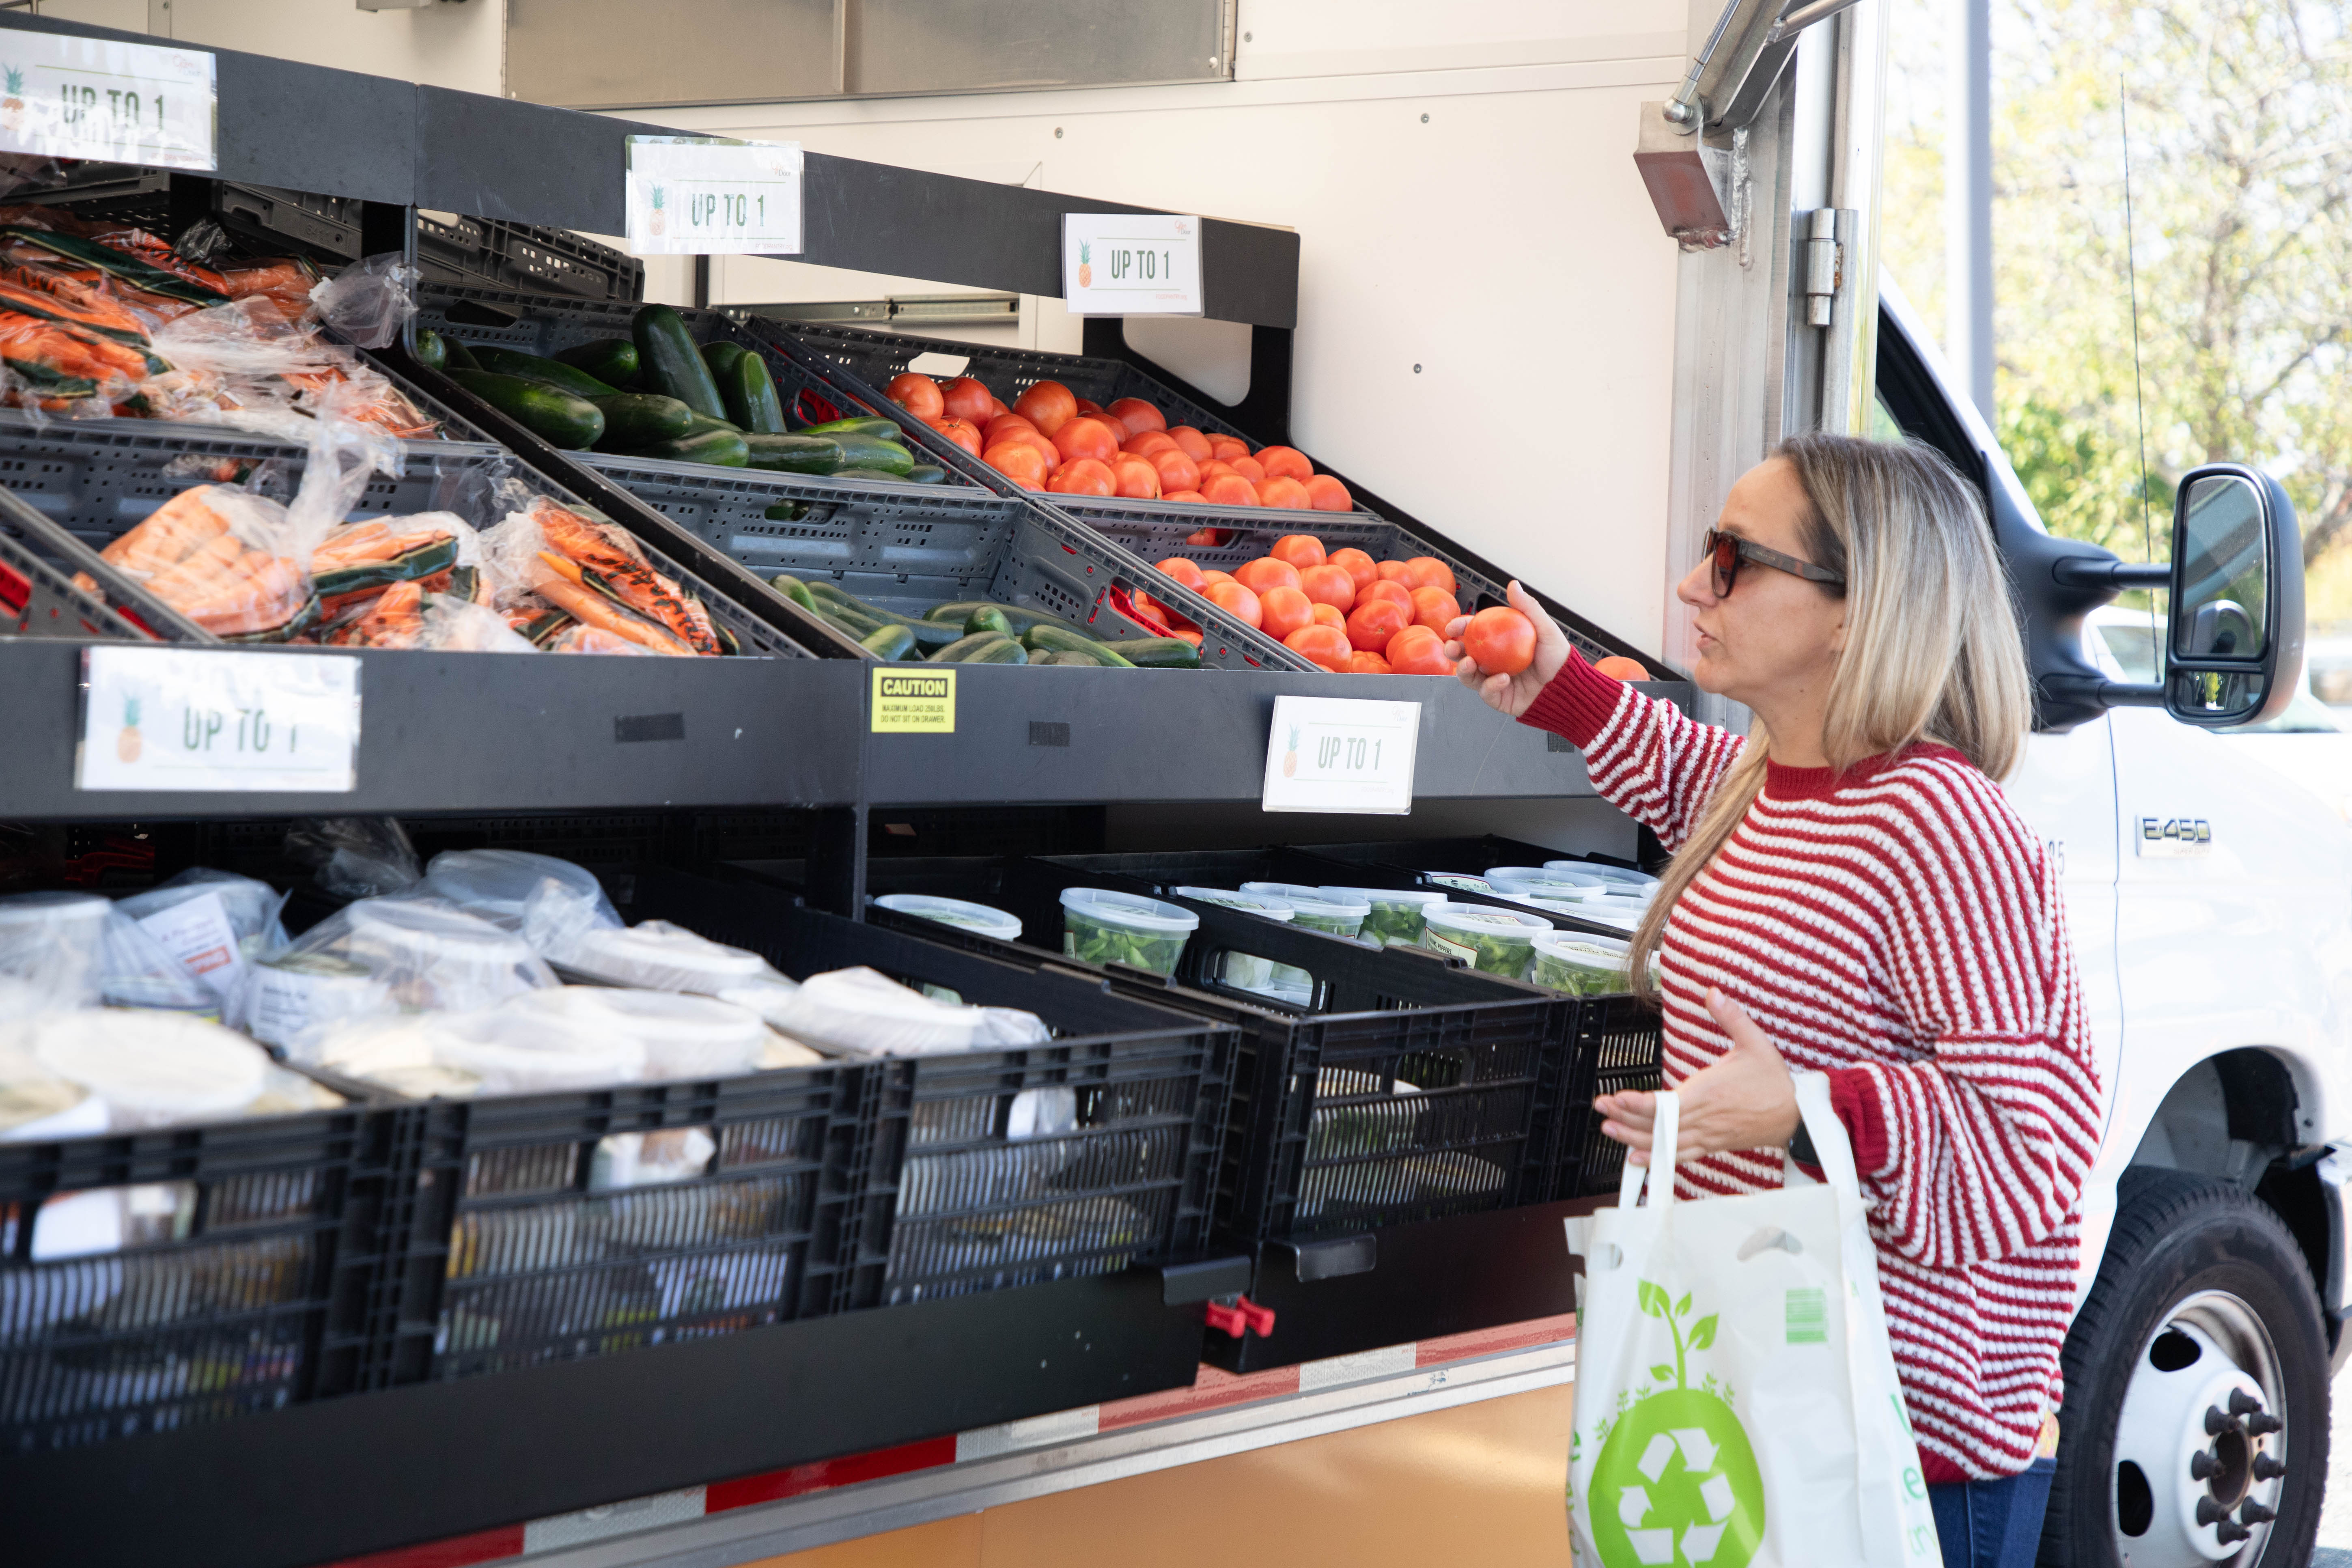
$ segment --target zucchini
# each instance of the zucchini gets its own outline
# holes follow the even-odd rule
[[[1133,667],[1148,668],[1199,668],[1201,660],[1200,649],[1187,639],[1175,637],[1144,637],[1121,640],[1117,646],[1117,652]]]
[[[613,394],[592,399],[607,421],[601,447],[613,451],[635,452],[658,443],[673,441],[688,436],[694,418],[692,410],[680,400],[658,395],[638,394]]]
[[[605,417],[593,403],[558,387],[518,376],[452,367],[447,374],[467,390],[560,449],[584,449],[594,445],[604,433]]]
[[[632,320],[632,337],[639,353],[641,389],[679,398],[696,412],[718,420],[725,418],[725,407],[698,347],[677,310],[666,305],[653,304],[640,308]]]
[[[903,439],[903,428],[894,420],[884,416],[861,416],[836,420],[803,427],[793,433],[804,435],[862,435],[897,440]]]
[[[970,635],[987,630],[1010,637],[1016,636],[1014,629],[1002,607],[992,604],[980,605],[966,620],[963,626],[966,634]]]
[[[865,436],[852,431],[829,435],[843,449],[843,468],[875,470],[893,479],[904,479],[915,464],[910,450],[897,441]]]
[[[730,341],[720,340],[701,345],[701,355],[714,380],[720,386],[723,402],[726,377],[746,353],[740,345]]]
[[[629,389],[638,377],[639,353],[634,342],[625,338],[601,339],[559,351],[551,357],[573,367],[616,389]]]
[[[745,437],[750,453],[750,467],[766,470],[817,476],[830,475],[842,466],[843,456],[840,445],[830,437],[789,434],[749,433]]]
[[[446,369],[481,370],[480,366],[467,344],[455,338],[444,338],[444,345]]]
[[[961,661],[967,664],[1013,664],[1021,665],[1029,663],[1028,651],[1017,642],[1008,639],[1001,639],[989,644]]]
[[[440,335],[430,329],[421,328],[416,331],[415,357],[420,364],[436,371],[444,369],[447,362],[446,344]]]
[[[771,372],[761,354],[739,349],[737,358],[717,380],[730,419],[749,433],[782,434],[785,428],[783,411]],[[732,344],[713,344],[712,348],[737,346]]]
[[[861,646],[882,660],[893,661],[909,658],[915,647],[915,638],[908,627],[898,624],[888,624],[861,639]]]
[[[768,580],[771,585],[801,607],[814,614],[820,613],[807,584],[791,574],[779,574]]]
[[[750,453],[743,436],[730,429],[707,431],[637,447],[629,455],[732,468],[747,467]]]
[[[573,366],[554,360],[492,345],[476,349],[473,353],[483,370],[558,386],[579,396],[592,399],[612,395],[618,390]]]
[[[908,481],[923,484],[944,484],[948,478],[948,470],[942,466],[919,462],[912,467],[905,477]]]
[[[1037,625],[1051,625],[1081,637],[1088,636],[1082,628],[1051,615],[998,602],[981,600],[954,602],[936,605],[925,612],[924,619],[963,625],[983,605],[992,605],[1002,610],[1016,634],[1024,632]]]
[[[1134,668],[1116,647],[1051,625],[1042,623],[1025,629],[1020,639],[1033,651],[1074,652],[1108,666]]]
[[[996,632],[983,632],[964,637],[929,656],[933,662],[965,663],[976,653],[1001,643],[1018,647],[1010,639]]]

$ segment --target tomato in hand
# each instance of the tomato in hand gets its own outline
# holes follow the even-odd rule
[[[947,415],[971,422],[976,426],[984,425],[992,416],[998,402],[983,384],[970,375],[953,379],[943,390],[944,409]]]
[[[1317,602],[1313,605],[1313,619],[1316,624],[1327,626],[1344,631],[1346,623],[1345,618],[1338,608],[1327,603]]]
[[[1360,594],[1365,586],[1379,579],[1375,563],[1366,552],[1351,547],[1343,547],[1328,555],[1328,563],[1339,566],[1348,571]]]
[[[1358,648],[1374,652],[1383,651],[1411,622],[1409,610],[1382,598],[1370,598],[1360,603],[1347,616],[1346,629],[1352,645]]]
[[[1429,556],[1416,556],[1404,563],[1408,585],[1417,588],[1427,586],[1440,587],[1449,594],[1458,594],[1458,584],[1452,570],[1443,562]]]
[[[1209,438],[1195,427],[1185,426],[1169,426],[1168,434],[1184,452],[1197,463],[1205,463],[1215,455]]]
[[[1237,581],[1261,594],[1269,588],[1276,586],[1301,587],[1301,574],[1289,563],[1269,556],[1255,559],[1236,569],[1234,574]]]
[[[1354,651],[1344,633],[1328,626],[1310,625],[1294,632],[1283,639],[1286,646],[1307,658],[1326,669],[1335,672],[1347,672]]]
[[[1129,454],[1119,454],[1109,464],[1117,484],[1117,494],[1128,499],[1158,500],[1162,493],[1156,468],[1147,459]]]
[[[1109,468],[1099,460],[1089,458],[1079,458],[1065,463],[1048,481],[1047,489],[1053,492],[1108,497],[1116,492],[1116,480]]]
[[[937,383],[930,376],[907,372],[894,377],[886,387],[886,395],[918,418],[928,419],[940,416],[945,412],[943,396]]]
[[[1007,441],[984,450],[982,460],[1024,489],[1034,489],[1044,488],[1048,476],[1044,458],[1033,445],[1019,441]]]
[[[1139,435],[1147,431],[1161,431],[1167,428],[1164,416],[1155,405],[1139,398],[1128,397],[1115,400],[1107,410],[1112,418],[1119,422],[1129,435]]]
[[[1278,538],[1268,552],[1271,556],[1289,563],[1302,572],[1325,563],[1327,558],[1324,545],[1318,538],[1310,534],[1289,534]]]
[[[1300,451],[1287,446],[1271,446],[1261,448],[1255,456],[1269,477],[1286,477],[1304,482],[1314,476],[1313,465]]]
[[[1344,616],[1354,605],[1356,595],[1354,581],[1343,566],[1327,563],[1309,567],[1301,573],[1301,586],[1312,600],[1332,605]]]
[[[1156,569],[1185,587],[1198,592],[1205,579],[1202,568],[1190,558],[1176,556],[1165,559],[1156,563]]]
[[[1313,510],[1339,512],[1349,512],[1354,510],[1352,496],[1341,481],[1329,475],[1316,475],[1304,480],[1309,506]]]
[[[1444,656],[1444,640],[1437,632],[1425,626],[1417,624],[1404,627],[1388,646],[1385,656],[1394,673],[1412,675],[1454,675],[1456,665]]]
[[[1237,581],[1229,579],[1220,582],[1211,582],[1203,592],[1203,597],[1252,627],[1259,627],[1262,618],[1261,601],[1253,591]]]
[[[1427,626],[1443,636],[1450,625],[1462,615],[1459,605],[1453,595],[1441,587],[1423,586],[1412,590],[1415,623]]]
[[[1048,380],[1038,383],[1023,393],[1013,405],[1013,411],[1031,420],[1042,433],[1050,437],[1076,414],[1076,399],[1067,387],[1057,382]]]
[[[1181,492],[1196,491],[1202,480],[1197,464],[1171,442],[1165,448],[1144,456],[1154,467],[1165,499]]]
[[[1469,618],[1459,637],[1465,654],[1484,674],[1515,675],[1529,668],[1534,660],[1537,633],[1528,619],[1517,610],[1507,606],[1490,606]]]
[[[1261,628],[1278,640],[1286,639],[1293,632],[1314,623],[1313,604],[1301,590],[1294,586],[1271,585],[1260,592]]]
[[[1360,648],[1352,654],[1349,667],[1351,673],[1388,674],[1394,673],[1393,668],[1382,656],[1377,652]]]
[[[1308,503],[1305,489],[1297,480],[1282,477],[1270,477],[1255,482],[1258,504],[1263,507],[1293,510],[1307,510]]]

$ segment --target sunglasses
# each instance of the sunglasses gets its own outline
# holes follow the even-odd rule
[[[1733,591],[1743,560],[1843,590],[1845,579],[1824,568],[1710,527],[1702,538],[1702,550],[1712,569],[1712,589],[1717,598],[1727,597]]]

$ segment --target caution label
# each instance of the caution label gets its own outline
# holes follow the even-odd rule
[[[873,671],[871,732],[877,733],[952,734],[955,729],[955,670],[919,671],[878,668]]]

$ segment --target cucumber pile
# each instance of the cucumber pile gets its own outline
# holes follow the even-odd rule
[[[1033,610],[988,601],[963,601],[935,605],[918,619],[865,602],[828,583],[778,574],[770,583],[799,605],[857,640],[878,659],[947,663],[1054,665],[1115,668],[1196,668],[1201,664],[1198,646],[1179,637],[1123,639],[1115,646],[1092,637],[1075,625]]]
[[[552,358],[443,338],[427,331],[418,333],[419,357],[555,447],[823,477],[942,484],[947,471],[909,451],[895,421],[886,417],[845,418],[788,431],[784,408],[763,356],[729,341],[698,346],[677,310],[656,303],[635,311],[630,338],[601,340],[563,350]]]

